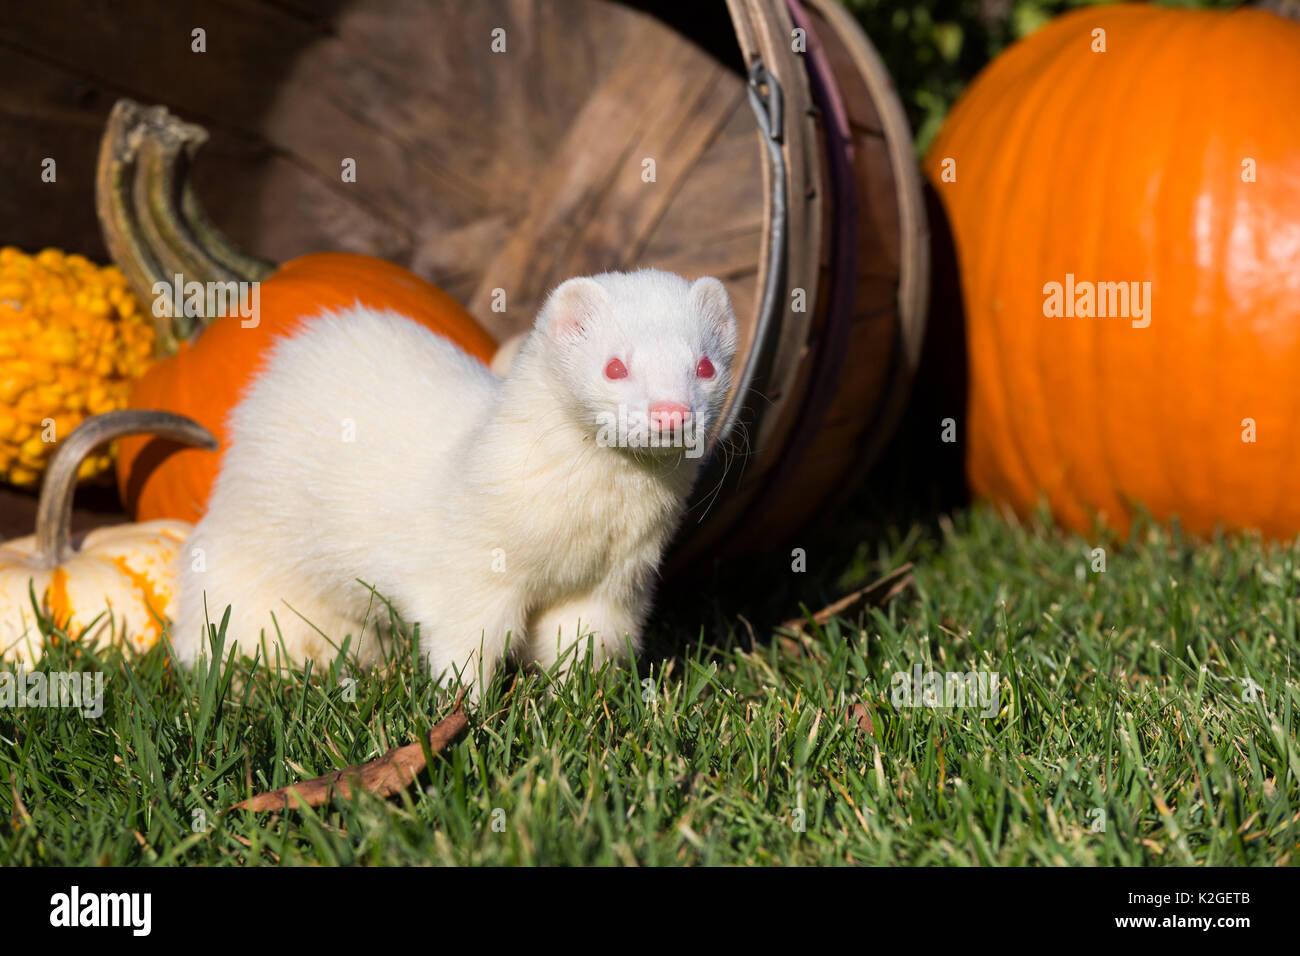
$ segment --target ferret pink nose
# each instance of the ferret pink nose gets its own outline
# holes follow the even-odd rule
[[[690,408],[680,403],[668,401],[659,401],[651,404],[649,410],[651,425],[663,429],[674,429],[681,428],[690,414]]]

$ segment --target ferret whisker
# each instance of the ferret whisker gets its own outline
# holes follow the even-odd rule
[[[696,503],[704,508],[696,520],[702,522],[707,516],[713,504],[721,494],[731,470],[737,459],[741,459],[741,468],[749,456],[749,424],[743,420],[736,423],[729,434],[719,442],[719,451],[722,457],[722,472],[714,486]],[[743,439],[744,451],[736,451],[737,433]]]

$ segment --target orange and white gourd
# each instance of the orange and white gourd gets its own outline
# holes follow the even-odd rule
[[[0,658],[34,664],[41,658],[46,639],[38,619],[44,617],[55,630],[80,643],[114,642],[143,652],[157,643],[175,595],[174,559],[192,527],[188,522],[166,519],[99,528],[87,534],[78,548],[73,546],[69,530],[76,475],[84,456],[100,445],[126,434],[148,433],[213,449],[217,442],[205,429],[183,416],[160,412],[120,411],[90,417],[61,443],[47,468],[38,509],[36,534],[0,544]]]

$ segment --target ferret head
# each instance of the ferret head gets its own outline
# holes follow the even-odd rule
[[[533,339],[547,373],[559,377],[571,419],[589,430],[599,444],[627,450],[637,456],[682,454],[696,459],[702,455],[719,425],[731,383],[731,367],[737,344],[736,318],[724,286],[715,278],[700,278],[692,284],[676,274],[652,270],[570,279],[554,290],[539,315]]]

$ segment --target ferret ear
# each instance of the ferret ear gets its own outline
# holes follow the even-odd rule
[[[709,326],[716,329],[721,335],[724,342],[734,343],[737,330],[737,322],[729,296],[722,282],[714,277],[703,277],[696,280],[690,288],[690,297],[692,305]]]
[[[591,326],[608,304],[607,291],[592,278],[581,277],[566,280],[552,292],[539,316],[537,327],[545,331],[552,339],[561,342],[573,342],[583,340],[587,335]]]

